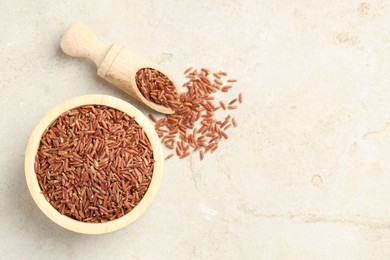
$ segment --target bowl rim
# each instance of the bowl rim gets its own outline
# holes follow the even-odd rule
[[[163,168],[163,156],[161,143],[153,125],[145,115],[135,107],[127,102],[117,98],[106,95],[95,94],[89,95],[79,96],[66,100],[53,108],[42,117],[30,136],[26,150],[25,157],[25,175],[28,188],[33,199],[44,214],[55,223],[69,230],[80,233],[89,234],[100,234],[112,232],[122,228],[133,222],[145,212],[156,196],[162,180]],[[64,215],[59,212],[46,200],[41,191],[34,169],[35,158],[39,145],[42,134],[52,122],[58,118],[64,112],[84,105],[102,105],[114,108],[123,112],[134,118],[138,124],[142,126],[153,148],[153,156],[155,160],[152,179],[150,185],[141,201],[130,212],[119,218],[114,220],[102,223],[88,223],[76,220]]]

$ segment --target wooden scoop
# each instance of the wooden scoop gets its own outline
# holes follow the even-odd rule
[[[180,91],[175,82],[166,72],[153,63],[133,52],[119,43],[111,45],[106,45],[97,40],[95,36],[89,27],[82,23],[78,22],[71,25],[63,34],[60,44],[63,51],[67,54],[74,57],[83,57],[93,60],[97,67],[97,74],[101,77],[158,112],[169,114],[175,113],[173,109],[160,105],[146,99],[139,90],[136,83],[136,74],[140,69],[147,68],[151,68],[161,72],[171,80],[179,93]]]

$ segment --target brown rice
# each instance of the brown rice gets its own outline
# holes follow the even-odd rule
[[[152,178],[154,163],[152,146],[143,129],[135,120],[123,112],[106,106],[89,105],[70,110],[59,116],[43,133],[37,153],[35,163],[35,171],[42,193],[51,205],[62,214],[77,220],[85,222],[104,222],[116,219],[130,212],[141,200],[148,188]]]

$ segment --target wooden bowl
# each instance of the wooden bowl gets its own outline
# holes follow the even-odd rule
[[[51,110],[42,118],[31,134],[27,147],[25,157],[25,174],[28,187],[33,199],[46,216],[59,225],[71,231],[87,234],[101,234],[111,232],[127,226],[141,216],[150,205],[155,197],[159,188],[162,179],[163,167],[163,158],[161,144],[156,132],[149,119],[133,106],[122,100],[110,96],[102,95],[87,95],[73,98],[62,103]],[[85,105],[102,105],[114,108],[123,112],[134,118],[138,124],[142,126],[147,136],[151,143],[155,160],[152,179],[149,187],[139,204],[127,214],[117,219],[103,223],[88,223],[76,220],[61,214],[47,201],[41,192],[34,168],[35,157],[39,147],[41,137],[45,130],[64,112]]]

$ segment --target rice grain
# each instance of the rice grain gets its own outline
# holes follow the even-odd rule
[[[34,165],[34,169],[43,195],[54,208],[62,214],[74,219],[85,222],[105,222],[116,219],[128,213],[140,202],[148,188],[153,174],[154,163],[152,147],[142,127],[132,118],[123,112],[106,106],[90,105],[76,108],[62,114],[53,122],[43,134],[38,149]]]
[[[227,73],[222,71],[213,74],[209,69],[201,68],[199,71],[190,67],[184,72],[188,80],[182,85],[186,91],[177,95],[175,100],[170,107],[174,109],[175,113],[164,117],[155,122],[155,128],[164,145],[169,149],[175,150],[170,154],[165,158],[168,159],[175,155],[180,158],[185,158],[194,152],[199,151],[200,160],[203,160],[205,155],[208,151],[213,152],[217,150],[221,139],[229,139],[226,132],[233,124],[236,128],[237,124],[234,119],[228,114],[224,120],[217,120],[217,115],[216,111],[221,108],[225,111],[231,111],[237,108],[236,102],[240,100],[240,96],[228,102],[226,106],[224,101],[218,101],[218,106],[214,105],[215,100],[214,93],[219,92],[227,92],[234,86],[231,84],[237,81],[234,79],[223,80]]]

